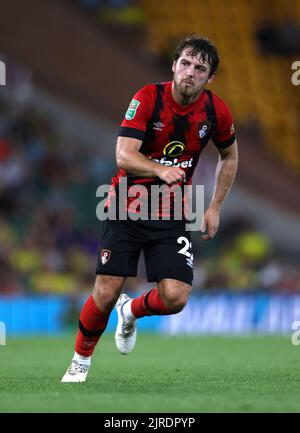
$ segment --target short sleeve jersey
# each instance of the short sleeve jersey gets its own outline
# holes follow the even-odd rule
[[[217,148],[223,149],[231,145],[235,140],[233,121],[230,110],[223,100],[207,89],[203,90],[196,101],[186,106],[181,106],[173,99],[171,91],[172,82],[147,85],[139,90],[134,96],[126,113],[119,132],[119,136],[136,138],[142,141],[140,152],[146,156],[166,166],[179,166],[186,171],[187,183],[191,180],[193,173],[198,161],[200,154],[211,138]],[[127,175],[130,183],[155,183],[157,179],[151,178],[143,178],[132,176],[121,169],[114,178],[115,182],[120,175]]]
[[[186,171],[186,183],[191,184],[192,176],[202,151],[211,138],[217,148],[224,149],[234,143],[235,137],[232,115],[228,107],[223,100],[207,89],[203,89],[195,102],[185,106],[179,105],[172,96],[172,82],[167,82],[147,85],[138,91],[134,96],[130,104],[120,127],[119,136],[135,138],[142,141],[140,152],[150,159],[166,166],[177,166]],[[151,185],[156,184],[160,185],[164,183],[158,178],[145,178],[134,176],[121,168],[112,180],[112,186],[117,187],[120,177],[127,176],[128,186],[135,184]]]

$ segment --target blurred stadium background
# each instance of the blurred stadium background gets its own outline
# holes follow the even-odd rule
[[[29,0],[25,1],[0,1],[0,60],[6,64],[6,86],[0,86],[0,320],[5,323],[8,337],[13,335],[58,334],[69,329],[75,330],[82,301],[92,289],[101,224],[96,218],[96,190],[99,185],[108,183],[116,169],[114,154],[118,128],[132,96],[138,88],[148,83],[171,79],[171,56],[178,41],[189,32],[196,32],[212,38],[219,50],[221,64],[216,79],[210,87],[230,105],[234,116],[240,149],[240,166],[235,185],[223,208],[220,233],[213,241],[204,244],[197,233],[193,234],[195,257],[194,295],[187,308],[179,315],[166,318],[142,319],[141,328],[170,333],[269,333],[290,334],[292,321],[300,319],[300,205],[299,194],[300,172],[300,88],[291,83],[291,64],[300,58],[300,3],[295,0],[184,0],[162,0],[158,3],[150,0]],[[211,196],[217,153],[211,144],[205,151],[196,171],[195,182],[205,185],[206,201]],[[141,262],[139,278],[129,280],[125,290],[134,294],[148,288]],[[113,314],[109,326],[112,330],[116,319]]]

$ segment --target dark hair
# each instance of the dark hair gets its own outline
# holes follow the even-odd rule
[[[208,38],[204,37],[194,34],[190,34],[184,39],[180,43],[176,48],[173,59],[176,62],[186,48],[191,48],[187,53],[193,57],[200,55],[203,61],[208,61],[211,67],[210,76],[214,74],[216,71],[219,63],[219,59],[217,50],[215,46]]]

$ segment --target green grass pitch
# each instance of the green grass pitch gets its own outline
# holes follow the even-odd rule
[[[66,369],[73,353],[74,335],[58,338],[34,338],[14,339],[7,337],[7,346],[0,346],[0,412],[148,412],[300,412],[300,346],[293,346],[290,339],[286,337],[181,337],[159,336],[139,333],[136,349],[128,356],[121,355],[115,347],[112,333],[104,335],[96,349],[87,383],[71,384],[61,384],[60,380]]]

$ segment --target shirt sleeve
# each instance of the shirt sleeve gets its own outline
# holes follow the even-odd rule
[[[217,121],[217,127],[215,132],[212,137],[212,139],[216,147],[220,149],[224,149],[228,147],[233,144],[236,138],[235,136],[235,132],[232,115],[229,108],[225,103],[225,102],[218,98],[215,102],[215,106]]]
[[[138,91],[134,96],[130,103],[128,108],[126,112],[119,131],[119,136],[135,138],[141,140],[145,139],[144,138],[148,123],[152,115],[154,107],[154,97],[155,86],[151,85],[147,85]]]

